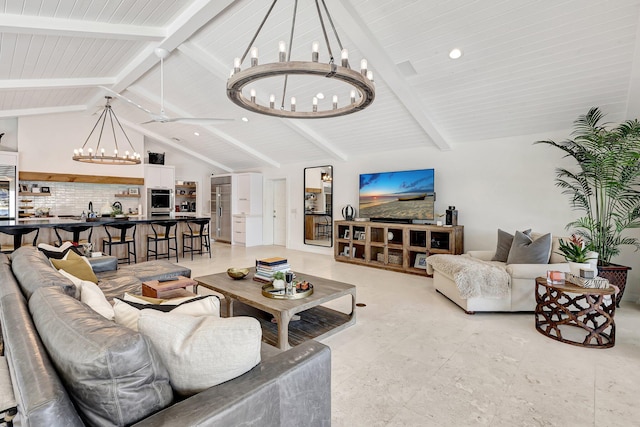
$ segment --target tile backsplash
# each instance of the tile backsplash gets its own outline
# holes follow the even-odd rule
[[[30,191],[34,184],[40,187],[49,187],[51,196],[18,196],[18,207],[25,206],[30,206],[34,208],[26,212],[34,212],[38,208],[50,208],[50,215],[80,215],[83,211],[87,214],[89,201],[93,203],[94,212],[99,213],[104,204],[112,205],[116,200],[122,204],[123,210],[126,214],[131,209],[134,213],[143,199],[130,197],[118,197],[117,194],[128,193],[129,188],[137,188],[141,195],[144,189],[142,186],[115,184],[101,184],[54,182],[26,181],[20,181],[20,185],[26,185]],[[31,202],[25,202],[21,200],[31,200]]]

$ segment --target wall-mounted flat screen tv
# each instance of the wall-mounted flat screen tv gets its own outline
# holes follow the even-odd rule
[[[434,169],[412,170],[361,174],[359,182],[359,216],[373,220],[379,220],[411,222],[413,220],[431,220],[435,219],[434,206],[435,199],[434,180]]]

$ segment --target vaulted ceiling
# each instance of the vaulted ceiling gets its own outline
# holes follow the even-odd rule
[[[234,171],[306,161],[347,160],[365,153],[429,146],[444,150],[494,139],[546,133],[569,128],[573,120],[592,106],[600,106],[611,122],[640,116],[640,0],[480,0],[343,0],[326,2],[343,45],[348,49],[352,65],[366,57],[376,82],[376,99],[370,108],[357,113],[336,118],[312,120],[285,119],[254,114],[234,105],[226,96],[226,83],[234,58],[242,55],[272,2],[265,0],[0,0],[0,118],[75,111],[91,113],[104,104],[105,86],[153,112],[160,112],[160,60],[153,52],[158,46],[171,52],[164,62],[164,110],[169,117],[207,117],[235,119],[227,124],[205,125],[148,122],[149,114],[120,99],[113,100],[113,109],[125,126],[200,158],[218,171]],[[289,40],[294,0],[279,0],[256,41],[262,63],[276,61],[278,40]],[[318,39],[324,45],[314,0],[300,0],[291,58],[309,59],[311,42]],[[298,105],[310,106],[314,82],[299,83]],[[272,83],[281,96],[281,82],[269,81],[258,89],[257,100],[266,105]],[[452,48],[460,48],[463,56],[455,61],[448,57]],[[286,97],[295,94],[297,83],[292,83]],[[329,57],[321,46],[321,62]],[[331,103],[331,95],[321,102]]]

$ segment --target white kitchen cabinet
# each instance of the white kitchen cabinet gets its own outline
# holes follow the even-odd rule
[[[262,245],[262,216],[255,216],[233,215],[233,243],[239,245],[243,245],[247,247]]]
[[[175,167],[173,166],[157,165],[145,164],[145,187],[150,188],[175,189]]]
[[[262,192],[262,175],[257,173],[244,173],[235,175],[235,189],[234,193],[235,197],[235,209],[234,214],[249,215],[262,215],[262,207],[263,201]]]

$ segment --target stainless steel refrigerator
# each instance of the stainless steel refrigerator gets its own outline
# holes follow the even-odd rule
[[[0,219],[5,220],[12,220],[16,218],[16,167],[12,165],[0,165]]]
[[[213,227],[213,236],[216,241],[227,242],[231,242],[231,179],[230,175],[222,177],[211,177],[211,223]]]

